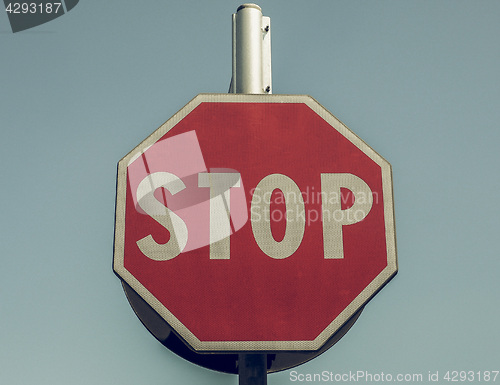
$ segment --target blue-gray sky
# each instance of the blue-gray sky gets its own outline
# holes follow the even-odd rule
[[[242,2],[83,0],[70,12],[48,23],[16,34],[11,32],[5,12],[0,12],[0,209],[0,384],[237,384],[237,377],[202,369],[174,355],[152,337],[133,314],[112,268],[116,164],[121,158],[197,94],[203,92],[227,92],[231,74],[231,15]],[[499,220],[500,60],[500,3],[496,1],[430,0],[414,1],[262,1],[258,3],[272,23],[273,92],[288,94],[310,94],[389,161],[393,167],[399,273],[370,303],[349,333],[327,353],[296,369],[300,373],[367,371],[371,373],[422,373],[426,381],[428,372],[500,370],[500,285]],[[269,384],[292,384],[290,371],[269,375]]]

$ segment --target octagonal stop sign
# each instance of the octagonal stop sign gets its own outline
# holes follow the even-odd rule
[[[284,95],[200,94],[119,162],[117,192],[114,267],[116,274],[159,314],[184,341],[197,351],[316,351],[349,320],[397,271],[391,169],[391,165],[325,109],[309,96]]]

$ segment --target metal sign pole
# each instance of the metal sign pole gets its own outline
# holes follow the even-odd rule
[[[261,9],[258,5],[252,4],[244,4],[237,8],[237,13],[232,15],[232,78],[229,93],[256,94],[272,94],[271,64],[271,45],[270,18],[262,15]]]
[[[270,94],[272,90],[271,75],[270,17],[263,17],[261,8],[254,4],[244,4],[237,8],[237,13],[233,14],[232,31],[233,35],[232,42],[232,78],[229,93],[258,94]],[[238,365],[239,385],[267,385],[267,353],[239,353],[238,358]]]

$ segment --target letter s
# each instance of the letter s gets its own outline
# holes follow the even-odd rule
[[[182,180],[172,173],[164,172],[157,172],[149,175],[140,182],[137,189],[137,201],[140,207],[150,216],[162,226],[170,232],[170,238],[168,242],[164,244],[160,244],[155,241],[151,234],[137,241],[138,247],[145,256],[156,261],[165,261],[175,258],[185,248],[188,238],[188,231],[185,222],[176,214],[161,203],[154,197],[154,193],[157,189],[162,187],[166,189],[173,195],[181,191],[186,187]]]

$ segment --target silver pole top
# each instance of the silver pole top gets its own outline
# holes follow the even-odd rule
[[[254,8],[262,12],[262,11],[261,7],[255,4],[251,3],[246,3],[241,5],[237,8],[237,12],[245,8]]]

